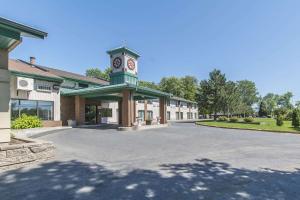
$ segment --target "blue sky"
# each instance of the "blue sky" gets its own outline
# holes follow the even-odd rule
[[[11,58],[19,58],[28,60],[29,56],[35,56],[39,64],[50,66],[84,74],[85,70],[90,67],[98,67],[102,70],[109,65],[109,58],[105,51],[124,44],[140,53],[141,57],[139,61],[139,79],[158,82],[162,76],[174,76],[195,75],[199,80],[208,78],[208,73],[215,68],[222,70],[230,80],[239,80],[248,79],[256,82],[259,92],[263,95],[268,92],[281,93],[288,91],[294,92],[295,100],[300,100],[300,1],[283,0],[218,0],[160,1],[122,0],[118,1],[110,0],[96,1],[63,0],[59,1],[7,0],[0,0],[0,15],[4,17],[36,27],[49,33],[49,37],[44,41],[25,38],[22,44],[11,54]]]

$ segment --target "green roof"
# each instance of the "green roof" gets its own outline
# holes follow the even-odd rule
[[[22,36],[29,37],[44,39],[46,36],[47,38],[47,33],[39,30],[19,23],[0,17],[0,48],[11,50],[20,43],[22,39],[21,38]]]
[[[130,84],[124,83],[123,84],[109,85],[110,86],[95,87],[80,89],[75,90],[65,89],[62,88],[61,93],[61,95],[68,96],[73,96],[78,95],[88,97],[90,98],[95,97],[99,97],[105,95],[109,95],[113,93],[119,93],[123,90],[126,89],[133,90],[138,94],[141,96],[150,97],[166,97],[170,98],[171,94],[148,88]]]
[[[124,52],[132,55],[136,58],[140,57],[140,55],[134,51],[124,46],[121,47],[119,47],[108,51],[106,52],[110,55],[118,53],[120,53]]]

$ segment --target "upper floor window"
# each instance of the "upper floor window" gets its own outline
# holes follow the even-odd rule
[[[50,83],[46,82],[36,82],[35,86],[36,84],[36,90],[40,91],[51,92],[52,90],[52,85]]]

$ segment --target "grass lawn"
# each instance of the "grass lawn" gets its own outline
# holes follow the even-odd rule
[[[292,127],[291,122],[292,121],[285,121],[283,125],[284,126],[278,126],[276,125],[276,121],[275,119],[265,118],[255,118],[254,122],[261,122],[261,124],[256,124],[244,123],[242,118],[238,123],[227,122],[217,121],[208,120],[196,122],[196,124],[200,125],[204,125],[218,127],[229,128],[246,129],[250,129],[257,130],[285,132],[300,133],[300,128],[296,128]]]

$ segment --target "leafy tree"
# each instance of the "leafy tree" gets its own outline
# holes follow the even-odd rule
[[[153,82],[145,81],[140,80],[139,83],[139,85],[145,87],[153,89],[158,90],[160,89],[158,85],[157,84]]]
[[[281,107],[288,109],[292,109],[293,108],[293,104],[291,103],[293,95],[291,92],[288,92],[284,94],[279,97],[278,102],[278,106]]]
[[[231,81],[227,81],[225,85],[225,89],[223,91],[222,97],[224,101],[223,102],[223,112],[226,113],[227,113],[228,118],[235,112],[238,110],[238,107],[240,103],[240,99],[238,91],[237,85],[235,82]]]
[[[292,113],[292,125],[295,127],[299,127],[300,125],[300,117],[299,110],[298,109],[294,109]]]
[[[98,68],[91,68],[86,70],[86,76],[95,78],[107,80],[109,81],[110,79],[110,73],[112,72],[112,68],[109,67],[107,68],[103,71],[102,71]]]
[[[296,101],[295,106],[297,109],[300,109],[300,101]]]
[[[271,93],[269,93],[263,97],[263,101],[266,103],[266,107],[267,109],[268,115],[274,116],[274,112],[277,107],[279,98],[279,95]]]
[[[264,117],[268,115],[266,102],[265,101],[261,101],[259,108],[259,112],[258,113],[259,117]]]
[[[282,126],[284,123],[284,119],[283,115],[277,115],[276,120],[277,127],[278,126]]]
[[[200,107],[204,106],[202,107],[207,111],[211,113],[214,113],[214,120],[218,119],[217,118],[217,113],[221,111],[223,106],[224,99],[223,97],[225,88],[226,80],[225,74],[222,74],[220,70],[219,70],[214,69],[209,75],[209,79],[207,80],[203,80],[200,82],[199,95],[198,99],[199,105]]]
[[[244,114],[244,118],[247,112],[248,113],[253,112],[252,105],[258,101],[258,94],[256,86],[254,82],[247,80],[237,81],[238,89],[238,91],[240,95],[242,105],[239,107],[241,108],[240,112]]]
[[[182,78],[181,77],[182,87],[183,91],[182,91],[184,95],[183,96],[184,98],[189,100],[194,101],[196,100],[196,95],[198,84],[198,79],[192,76],[186,76]]]
[[[159,84],[160,89],[165,92],[170,93],[176,96],[181,97],[183,98],[184,96],[183,88],[183,84],[181,80],[179,78],[175,77],[165,77],[163,78],[162,78]]]

